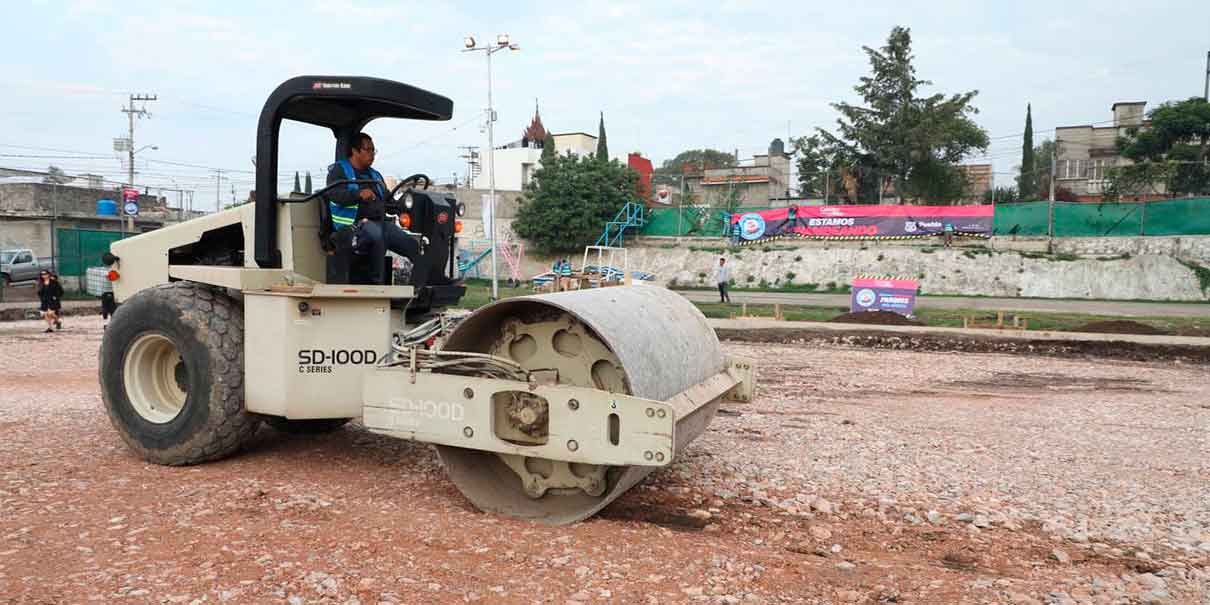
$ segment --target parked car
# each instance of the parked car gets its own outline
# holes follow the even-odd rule
[[[40,271],[44,269],[53,269],[53,264],[50,259],[38,259],[30,249],[10,249],[8,250],[0,250],[0,281],[5,286],[14,283],[36,280]]]

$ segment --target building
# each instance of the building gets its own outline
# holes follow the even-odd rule
[[[734,198],[740,206],[760,206],[785,205],[790,187],[790,156],[786,154],[781,139],[774,139],[771,143],[767,154],[756,155],[749,161],[733,167],[709,167],[701,168],[688,165],[684,166],[684,179],[688,194],[698,204],[720,204],[725,199]]]
[[[627,157],[627,166],[638,174],[638,180],[636,184],[636,197],[642,203],[649,205],[653,203],[654,197],[652,189],[652,176],[654,172],[654,168],[651,160],[643,157],[638,153],[629,153]]]
[[[962,170],[966,177],[967,183],[964,194],[964,198],[968,200],[981,201],[986,193],[994,187],[994,176],[992,164],[971,164],[958,166]]]
[[[1068,126],[1056,128],[1055,137],[1057,146],[1055,187],[1069,190],[1077,201],[1099,202],[1104,200],[1107,173],[1112,167],[1129,164],[1130,160],[1118,156],[1117,143],[1118,136],[1125,136],[1127,129],[1134,127],[1146,127],[1150,123],[1145,118],[1145,102],[1119,102],[1112,105],[1112,125],[1100,126],[1090,125]],[[1163,184],[1157,183],[1148,195],[1132,196],[1138,199],[1158,199],[1166,197],[1166,190]]]
[[[6,169],[0,168],[0,248],[31,248],[38,257],[67,256],[68,252],[60,249],[64,240],[80,241],[81,234],[97,236],[107,241],[128,228],[126,222],[118,216],[98,214],[98,200],[112,200],[120,204],[122,197],[120,190],[102,181],[97,189],[97,177],[68,177],[64,183],[45,183],[46,173]],[[134,231],[144,232],[199,215],[168,207],[165,198],[141,193],[139,197],[139,214],[134,220]]]
[[[534,172],[539,167],[545,137],[549,133],[554,140],[556,154],[570,154],[581,157],[596,153],[597,137],[581,132],[551,133],[542,123],[538,107],[535,105],[535,113],[529,126],[523,130],[521,138],[517,140],[496,148],[494,156],[495,176],[495,189],[502,191],[520,191],[529,183]],[[484,169],[472,178],[472,189],[489,189],[490,180],[487,164],[490,160],[485,157],[479,157]]]

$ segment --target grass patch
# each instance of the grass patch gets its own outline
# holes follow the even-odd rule
[[[1205,293],[1210,286],[1210,268],[1205,267],[1193,262],[1177,258],[1178,262],[1192,270],[1195,274],[1198,280],[1202,292]]]

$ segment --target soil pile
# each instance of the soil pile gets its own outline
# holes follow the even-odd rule
[[[1147,324],[1129,320],[1109,320],[1089,323],[1073,330],[1078,332],[1110,334],[1166,335],[1170,333]]]
[[[852,312],[840,315],[828,321],[830,322],[841,323],[850,323],[874,325],[892,325],[921,326],[925,324],[911,319],[897,313],[886,311],[868,311],[866,312]]]

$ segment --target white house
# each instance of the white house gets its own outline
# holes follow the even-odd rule
[[[535,114],[528,128],[524,130],[521,139],[497,148],[494,155],[495,177],[495,188],[500,191],[520,191],[530,180],[534,171],[539,167],[542,151],[542,145],[548,131],[543,125],[536,106]],[[570,132],[552,135],[557,153],[583,156],[596,153],[597,137],[583,132]],[[489,189],[489,158],[485,154],[480,156],[481,170],[472,180],[472,189]]]

